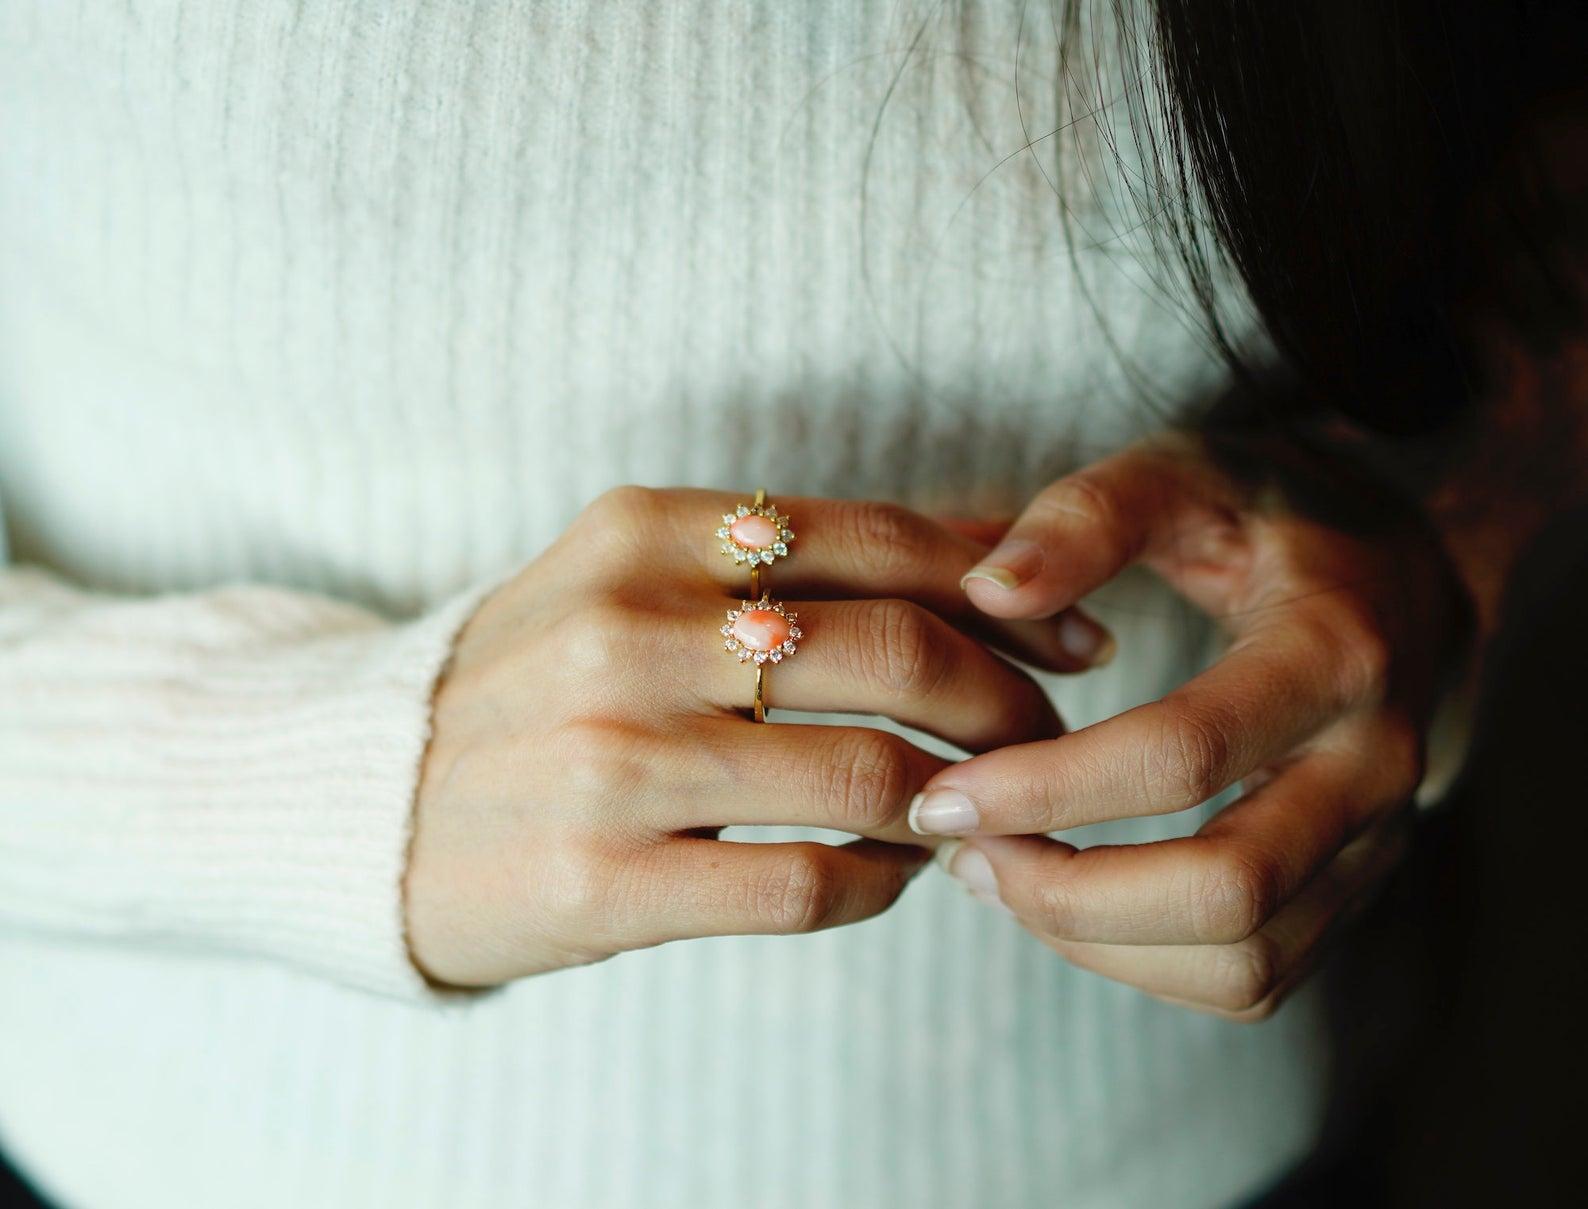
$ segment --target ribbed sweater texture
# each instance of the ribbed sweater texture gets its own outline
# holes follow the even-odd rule
[[[400,885],[432,690],[456,631],[483,591],[544,548],[597,493],[623,481],[884,498],[955,515],[1010,515],[1050,479],[1158,425],[1152,398],[1192,399],[1218,370],[1136,246],[1088,125],[1056,137],[1065,109],[1048,6],[1023,3],[405,0],[15,0],[0,6],[0,489],[11,561],[0,573],[0,1144],[60,1204],[94,1209],[543,1206],[552,1209],[1015,1209],[1226,1205],[1259,1189],[1307,1151],[1319,1126],[1328,1043],[1320,1008],[1306,992],[1263,1027],[1228,1026],[1080,972],[929,869],[880,920],[817,935],[687,941],[462,997],[430,991],[405,957]],[[1083,677],[1044,679],[1073,727],[1164,693],[1216,653],[1209,627],[1133,573],[1092,601],[1121,642],[1116,664]],[[1207,810],[1090,830],[1086,841],[1180,835]]]

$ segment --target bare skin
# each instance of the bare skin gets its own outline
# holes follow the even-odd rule
[[[747,590],[747,569],[721,557],[713,530],[744,496],[705,491],[620,488],[594,502],[559,541],[487,600],[464,629],[435,701],[433,738],[424,763],[406,891],[410,948],[420,967],[438,983],[489,985],[672,940],[730,933],[795,933],[860,921],[887,908],[930,854],[904,823],[908,801],[946,762],[887,731],[847,726],[760,725],[746,719],[754,674],[725,651],[718,628]],[[993,644],[1038,666],[1072,673],[1088,665],[1063,645],[1080,628],[1101,645],[1106,635],[1077,612],[1061,623],[990,620],[970,606],[957,584],[986,546],[896,506],[777,498],[798,529],[799,544],[768,576],[777,598],[790,602],[808,636],[768,677],[773,707],[883,715],[977,753],[1059,734],[1063,727],[1046,695],[1028,674],[993,653]],[[715,833],[730,824],[808,824],[864,836],[850,844],[724,842]]]
[[[1065,736],[1013,745],[944,769],[932,779],[911,818],[921,831],[964,837],[944,860],[986,898],[996,898],[1067,959],[1161,996],[1237,1015],[1264,1015],[1282,997],[1332,923],[1391,866],[1403,841],[1400,819],[1423,770],[1423,736],[1443,669],[1460,634],[1459,592],[1430,551],[1361,542],[1249,498],[1191,451],[1158,441],[1125,452],[1053,484],[1033,504],[966,587],[976,606],[1003,619],[1047,617],[1135,563],[1144,563],[1224,624],[1232,640],[1220,662],[1165,697]],[[1081,849],[1037,834],[1105,820],[1187,810],[1240,781],[1247,793],[1188,839]]]

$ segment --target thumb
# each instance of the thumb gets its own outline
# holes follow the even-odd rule
[[[1137,445],[1058,480],[1037,495],[996,546],[962,578],[961,585],[973,605],[989,615],[1007,619],[1037,619],[1075,612],[1074,604],[1138,560],[1168,522],[1197,494],[1195,477],[1181,459],[1157,446]]]

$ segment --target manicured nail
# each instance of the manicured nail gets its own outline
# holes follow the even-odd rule
[[[940,846],[934,856],[935,862],[963,885],[970,894],[988,905],[1008,910],[999,896],[996,874],[990,862],[984,853],[963,841],[953,840]]]
[[[1012,589],[1030,580],[1040,572],[1045,562],[1044,550],[1036,543],[1023,539],[1010,539],[999,545],[961,578],[960,585],[962,589],[971,579],[983,579],[1007,590]]]
[[[1061,615],[1058,626],[1058,638],[1061,646],[1070,654],[1092,667],[1099,667],[1108,663],[1114,656],[1117,650],[1117,644],[1113,636],[1099,624],[1083,614],[1071,611]]]
[[[939,789],[917,794],[911,802],[907,817],[909,827],[918,834],[931,835],[962,835],[974,833],[979,828],[979,814],[971,800],[960,792],[949,789]]]

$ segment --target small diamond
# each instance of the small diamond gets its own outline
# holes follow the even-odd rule
[[[758,664],[763,664],[769,659],[769,653],[765,651],[757,651],[754,656],[754,661]]]
[[[722,518],[725,527],[726,526],[731,525],[736,518],[733,514],[724,514]]]
[[[719,528],[715,534],[718,538],[725,539],[729,538],[730,534],[728,527],[724,526]]]
[[[745,562],[748,556],[744,550],[734,549],[733,556],[736,563],[741,563]]]
[[[727,620],[732,621],[736,620],[739,615],[739,610],[728,610],[726,614]]]
[[[761,553],[761,559],[763,563],[771,563],[774,559],[774,552],[770,550],[763,550]]]
[[[733,628],[731,624],[726,624],[721,627],[719,632],[725,636],[729,636],[732,634]]]
[[[781,537],[785,542],[794,540],[795,534],[791,529],[785,528],[781,530]]]
[[[781,649],[783,653],[788,654],[794,653],[796,648],[794,641],[791,639],[785,641],[782,645]]]
[[[784,542],[780,541],[773,545],[772,549],[775,554],[779,556],[786,556],[788,553],[788,547]]]
[[[737,506],[736,513],[739,518],[749,514],[749,508],[742,504]]]
[[[800,639],[803,635],[801,629],[796,626],[790,628],[790,639]]]
[[[783,657],[783,652],[779,649],[774,649],[769,653],[768,657],[771,662],[776,663],[780,662]]]
[[[752,657],[752,652],[747,648],[741,648],[737,653],[740,662],[746,662]]]
[[[732,652],[739,650],[740,645],[737,640],[730,637],[725,642],[724,646],[727,651]]]

